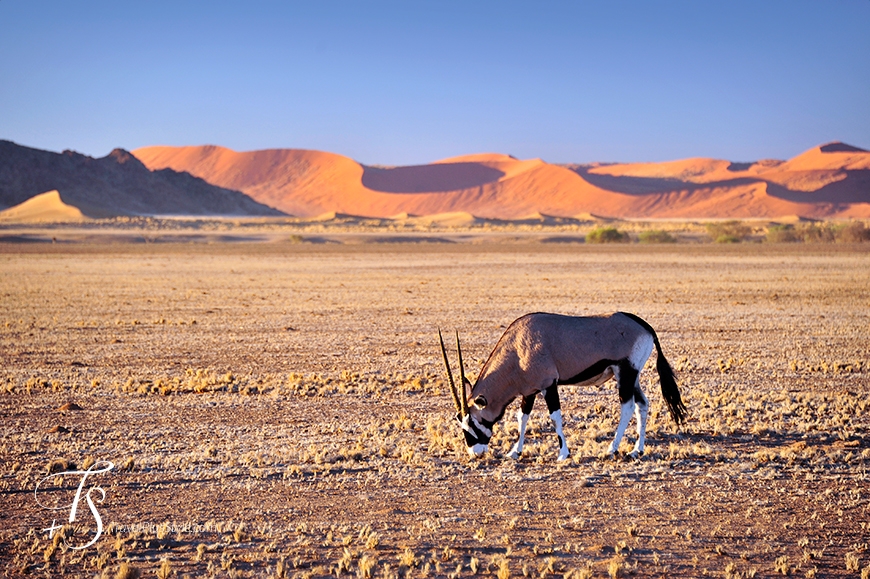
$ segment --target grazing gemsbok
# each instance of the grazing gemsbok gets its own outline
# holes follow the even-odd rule
[[[455,385],[440,330],[439,339],[455,404],[470,456],[478,456],[487,450],[494,424],[502,418],[509,403],[519,396],[523,399],[518,413],[519,437],[509,456],[517,460],[522,451],[527,423],[537,394],[542,392],[559,441],[559,461],[568,458],[569,453],[562,429],[562,417],[557,387],[564,384],[599,385],[613,377],[617,380],[621,409],[620,421],[607,454],[616,453],[631,417],[635,414],[638,438],[630,455],[637,458],[644,450],[648,403],[639,383],[639,375],[655,345],[657,352],[656,366],[664,399],[673,420],[678,424],[685,420],[686,413],[672,369],[663,354],[656,332],[647,322],[630,313],[618,312],[606,316],[576,317],[545,313],[533,313],[520,317],[511,324],[497,343],[473,386],[465,377],[458,331],[456,335],[462,393]]]

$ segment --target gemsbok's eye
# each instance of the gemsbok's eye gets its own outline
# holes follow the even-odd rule
[[[485,397],[481,395],[480,395],[474,399],[473,403],[477,408],[482,409],[486,407],[487,403],[487,401]]]

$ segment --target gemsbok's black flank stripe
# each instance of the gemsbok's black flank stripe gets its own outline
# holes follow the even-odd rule
[[[576,375],[565,379],[559,379],[557,385],[571,385],[586,382],[594,379],[602,375],[610,366],[617,366],[622,362],[628,359],[618,360],[612,360],[604,359],[597,362]]]

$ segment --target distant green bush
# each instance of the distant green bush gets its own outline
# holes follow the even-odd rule
[[[589,232],[586,237],[586,241],[589,243],[625,243],[630,241],[630,237],[627,233],[619,231],[617,228],[612,227],[596,228]]]
[[[639,243],[676,243],[677,239],[672,235],[666,231],[660,230],[650,230],[641,232],[638,236]]]
[[[706,229],[709,236],[717,243],[738,243],[747,239],[752,232],[751,228],[742,222],[734,220],[732,221],[718,222],[714,222],[706,224]]]
[[[739,243],[743,241],[744,238],[733,235],[724,234],[715,238],[714,241],[717,243]]]

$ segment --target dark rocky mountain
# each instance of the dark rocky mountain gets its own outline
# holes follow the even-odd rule
[[[213,185],[188,173],[168,169],[150,170],[133,155],[122,149],[116,149],[105,157],[95,158],[72,151],[57,153],[22,146],[10,141],[0,140],[0,209],[15,206],[39,194],[52,190],[60,191],[65,203],[77,207],[88,217],[106,217],[122,215],[178,215],[273,216],[282,215],[280,211],[257,202],[241,192]]]

